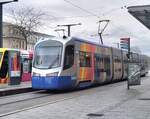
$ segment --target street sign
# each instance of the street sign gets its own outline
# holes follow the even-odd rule
[[[129,49],[130,39],[131,38],[121,38],[120,41],[120,46],[123,50],[124,49],[128,50]]]
[[[121,40],[120,43],[127,43],[129,42],[125,40]]]
[[[124,43],[120,43],[120,46],[127,47],[128,47],[128,44]]]
[[[122,49],[124,49],[128,50],[128,47],[124,46],[121,46]]]

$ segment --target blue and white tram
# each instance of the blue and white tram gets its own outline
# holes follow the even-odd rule
[[[74,86],[75,85],[75,81],[74,77],[71,76],[71,73],[76,71],[72,71],[74,70],[70,68],[69,75],[67,71],[63,70],[70,66],[71,64],[69,63],[73,62],[74,58],[72,56],[74,53],[74,49],[73,45],[69,45],[67,48],[66,46],[69,40],[70,39],[62,39],[56,38],[48,39],[48,38],[38,42],[35,46],[35,50],[34,55],[32,73],[32,87],[36,89],[61,89],[70,88]],[[70,54],[69,55],[65,57],[66,58],[71,58],[70,60],[66,60],[66,65],[64,66],[65,47],[66,47],[66,53]]]
[[[79,87],[84,87],[95,84],[100,84],[107,83],[115,81],[120,81],[127,78],[127,60],[126,53],[128,52],[125,52],[120,49],[110,47],[102,45],[98,45],[94,43],[77,38],[73,37],[64,39],[62,38],[53,37],[51,38],[45,38],[44,40],[40,40],[35,46],[34,51],[32,71],[32,88],[37,89],[56,89],[60,90],[63,89],[67,89]],[[132,62],[139,62],[139,55],[137,54],[133,54],[133,58]],[[144,61],[142,67],[146,67]],[[144,70],[143,75],[147,72]]]

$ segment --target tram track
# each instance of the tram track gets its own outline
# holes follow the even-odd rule
[[[10,115],[21,112],[29,110],[36,108],[45,106],[51,104],[52,104],[63,101],[68,100],[75,98],[75,96],[67,98],[66,98],[54,101],[52,101],[45,103],[37,105],[30,107],[19,110],[16,110],[11,112],[0,114],[0,117],[2,117]]]
[[[4,104],[0,104],[1,107],[4,108],[8,108],[4,111],[0,110],[0,117],[3,117],[14,114],[21,112],[26,111],[37,108],[46,106],[47,105],[53,104],[63,101],[70,100],[74,98],[77,98],[84,95],[88,95],[92,93],[93,93],[94,90],[100,90],[98,91],[108,90],[112,88],[112,86],[116,85],[119,86],[120,86],[125,83],[124,82],[120,83],[114,84],[103,86],[99,86],[104,88],[98,88],[98,87],[86,89],[84,90],[74,91],[62,93],[55,93],[51,92],[53,93],[48,92],[48,95],[47,92],[44,92],[44,95],[36,97],[33,97],[33,98],[16,101],[12,101]],[[13,108],[11,107],[15,106],[17,107],[12,110],[9,110],[9,108]],[[36,94],[42,93],[40,92],[36,92]]]
[[[33,95],[35,96],[27,99],[21,99],[18,101],[13,101],[1,104],[0,105],[2,110],[2,108],[7,109],[4,111],[0,110],[0,117],[7,117],[9,115],[16,114],[22,112],[27,111],[38,108],[53,104],[60,102],[69,100],[83,96],[93,94],[94,92],[101,91],[103,95],[105,91],[106,92],[113,89],[111,88],[114,87],[118,87],[118,89],[127,83],[123,81],[124,82],[120,82],[111,84],[98,87],[89,88],[84,90],[71,91],[62,93],[63,92],[58,93],[42,91],[37,91],[24,94],[27,95]],[[12,108],[13,106],[14,108],[12,109],[8,109],[11,108]],[[18,94],[18,96],[20,95],[22,94]],[[6,97],[9,98],[9,97],[10,96]],[[13,97],[15,97],[14,95]],[[1,97],[0,99],[1,101]],[[4,97],[3,99],[5,99]],[[15,108],[14,106],[16,106]]]
[[[59,102],[68,100],[79,97],[80,95],[77,94],[76,96],[76,94],[72,96],[68,96],[66,97],[64,96],[60,98],[56,98],[55,100],[48,101],[44,103],[38,104],[30,107],[19,109],[14,110],[16,111],[11,111],[4,113],[0,113],[0,117],[3,117],[17,113],[29,110],[36,108],[42,107],[47,105],[52,104]],[[27,101],[31,101],[32,99],[32,101],[37,99],[41,99],[44,98],[49,97],[56,94],[57,97],[60,97],[58,96],[60,94],[61,95],[67,95],[64,93],[65,94],[59,93],[58,94],[57,96],[57,94],[57,93],[50,93],[45,95],[32,98],[25,99],[23,100],[15,101],[3,104],[0,104],[1,108],[3,106],[12,105],[10,104],[20,103],[21,102],[22,103]],[[42,91],[37,91],[39,93]],[[73,92],[70,93],[69,91],[69,95]],[[77,92],[80,93],[80,92],[81,91]]]
[[[16,100],[14,99],[14,101],[10,101],[6,102],[8,101],[4,102],[6,103],[0,102],[0,107],[7,105],[16,103],[23,102],[36,99],[46,97],[53,95],[53,94],[48,93],[50,94],[40,94],[46,91],[41,90],[39,91],[32,91],[34,92],[23,94],[25,93],[21,94],[14,95],[10,97],[11,96],[2,97],[1,96],[0,101],[3,100],[7,99],[7,98],[16,98],[18,95],[18,97],[24,95],[30,95],[31,94],[36,96],[32,97],[21,99]]]
[[[48,92],[44,90],[40,90],[26,93],[13,95],[9,96],[0,97],[0,118],[5,117],[6,117],[9,115],[17,114],[23,112],[29,111],[33,109],[33,110],[37,108],[44,108],[44,106],[51,105],[61,102],[69,100],[76,98],[76,99],[82,96],[95,94],[93,93],[97,92],[101,92],[101,95],[106,95],[104,94],[115,88],[115,90],[119,90],[121,86],[122,87],[125,89],[126,89],[126,81],[116,83],[108,84],[96,87],[88,88],[84,90],[79,90],[63,92]],[[145,88],[139,92],[138,93],[138,94],[143,92],[149,89],[149,87],[148,83],[147,86],[148,88]],[[132,96],[132,94],[134,91],[135,90],[131,90],[129,94]],[[150,76],[146,77],[141,78],[146,81],[148,81],[144,79],[146,79]],[[109,107],[111,108],[117,105],[115,105],[111,106]],[[127,100],[122,100],[121,103],[125,101]],[[107,110],[110,108],[106,108],[104,108]],[[116,104],[119,105],[120,103]]]
[[[35,98],[29,98],[21,100],[14,101],[6,103],[4,103],[0,104],[0,107],[3,106],[15,103],[24,102],[25,101],[32,100],[36,99],[50,96],[50,94],[46,94],[48,95],[33,97]]]
[[[102,115],[108,111],[113,109],[119,106],[123,103],[138,97],[140,95],[144,92],[150,90],[148,82],[147,84],[140,87],[139,88],[138,86],[136,91],[134,88],[128,91],[127,89],[126,91],[126,81],[124,82],[120,82],[102,86],[98,87],[90,88],[83,90],[60,93],[54,93],[49,92],[51,96],[47,97],[43,97],[43,102],[39,104],[35,103],[35,105],[22,108],[18,108],[14,110],[8,112],[2,113],[0,113],[0,118],[5,118],[14,117],[15,119],[15,116],[18,117],[23,114],[26,115],[24,114],[32,113],[32,111],[36,114],[36,111],[41,110],[44,109],[51,109],[47,107],[50,106],[53,110],[54,105],[60,106],[63,103],[68,103],[68,101],[71,105],[72,99],[74,99],[77,101],[78,101],[84,97],[85,98],[86,94],[88,98],[88,95],[95,96],[92,94],[97,93],[102,97],[101,99],[104,104],[100,104],[102,107],[103,108],[99,111],[93,111],[97,113],[90,113],[86,115],[92,116],[90,115],[95,115],[97,116]],[[102,100],[105,99],[112,98],[110,97],[118,99],[118,102],[114,101],[114,103],[109,103],[111,104],[105,105],[107,104],[105,103],[110,101],[110,99],[107,101]],[[112,93],[110,94],[109,92],[113,91],[111,92],[119,91],[120,88],[121,90],[118,95],[119,95],[118,97],[116,93],[114,97]],[[39,98],[37,99],[32,99],[38,102],[41,99]],[[145,81],[143,82],[148,81],[145,77],[141,79],[144,79]],[[146,88],[142,88],[143,86],[145,87],[146,85]],[[122,96],[122,98],[118,98],[121,96]],[[123,92],[123,96],[122,93],[120,92]],[[103,97],[106,96],[106,98]],[[77,103],[76,107],[78,105]],[[113,102],[113,98],[112,101]],[[85,104],[87,104],[86,102]],[[73,103],[72,105],[74,105]],[[88,108],[90,108],[89,106]],[[35,111],[33,110],[37,110]],[[125,97],[126,96],[128,97]]]
[[[0,99],[0,100],[3,99],[11,97],[15,97],[19,95],[24,95],[22,94],[26,95],[30,94],[39,93],[43,91],[44,90],[35,90],[33,91],[21,93],[10,95],[1,96]]]

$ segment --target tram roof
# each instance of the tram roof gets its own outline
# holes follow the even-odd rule
[[[49,38],[43,38],[36,43],[36,45],[41,42],[49,40],[55,40],[60,42],[64,44],[65,44],[70,41],[73,40],[73,41],[77,41],[87,43],[94,45],[101,46],[101,47],[110,48],[110,46],[103,45],[95,42],[93,42],[91,41],[95,39],[88,39],[90,40],[86,39],[77,37],[70,37],[63,39],[65,38],[55,37],[51,37]],[[119,48],[114,48],[114,47],[112,48],[117,49]]]
[[[62,39],[64,38],[58,37],[48,37],[46,38],[41,38],[35,45],[41,42],[47,41],[50,40],[55,40],[60,42],[64,44],[69,41],[70,41],[70,38]]]
[[[145,26],[149,29],[150,29],[150,5],[143,5],[141,6],[132,6],[128,7],[128,12],[139,21]]]
[[[111,48],[109,46],[101,45],[103,44],[98,44],[98,43],[87,40],[80,38],[76,37],[72,37],[72,39],[75,39],[77,41],[83,42],[91,44],[100,46],[108,48]],[[91,38],[90,40],[92,40]]]

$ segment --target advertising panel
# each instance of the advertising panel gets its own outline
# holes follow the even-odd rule
[[[20,59],[19,52],[15,51],[11,51],[10,54],[10,65],[11,63],[10,68],[10,77],[20,77],[21,75],[20,63]]]
[[[141,84],[140,71],[140,66],[138,64],[134,63],[129,63],[129,70],[128,83],[129,86],[140,85]]]

